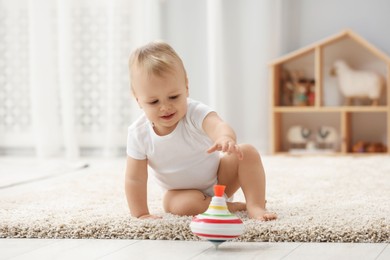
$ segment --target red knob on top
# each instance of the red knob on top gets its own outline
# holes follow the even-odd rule
[[[226,186],[224,185],[214,185],[214,195],[218,197],[223,197]]]

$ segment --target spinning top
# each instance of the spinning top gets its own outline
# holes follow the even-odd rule
[[[229,212],[224,195],[225,185],[214,185],[214,195],[206,212],[199,214],[193,218],[190,227],[193,233],[199,237],[207,240],[211,242],[218,248],[219,245],[224,242],[238,237],[243,233],[244,229],[244,225],[242,221],[235,215]]]

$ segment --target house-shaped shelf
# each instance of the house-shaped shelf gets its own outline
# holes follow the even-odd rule
[[[356,147],[359,142],[364,144],[365,148],[359,151],[366,155],[374,153],[389,154],[388,144],[390,139],[390,57],[363,38],[349,29],[274,60],[270,64],[271,110],[271,153],[287,153],[293,151],[290,140],[286,136],[292,126],[302,126],[311,130],[312,136],[305,140],[310,143],[311,150],[306,149],[305,143],[299,152],[305,153],[330,152],[334,154],[348,154],[357,152]],[[371,105],[370,100],[358,99],[352,104],[347,104],[339,89],[337,77],[331,75],[332,65],[338,60],[343,60],[354,70],[372,71],[380,75],[384,80],[381,98],[376,106]],[[329,126],[337,130],[338,137],[337,142],[329,143],[326,150],[322,149],[312,149],[317,139],[316,134],[321,126]],[[378,149],[371,149],[374,144]],[[379,148],[381,144],[383,149]]]

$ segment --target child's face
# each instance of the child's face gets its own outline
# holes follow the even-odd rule
[[[181,68],[176,68],[174,72],[166,73],[163,76],[149,75],[143,70],[135,67],[132,74],[132,82],[134,94],[138,103],[145,113],[147,118],[153,123],[155,132],[159,135],[166,135],[172,132],[175,128],[180,120],[186,115],[187,109],[188,85],[184,72]]]

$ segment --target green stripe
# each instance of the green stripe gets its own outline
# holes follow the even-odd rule
[[[236,215],[232,214],[211,214],[203,213],[199,215],[209,216],[213,216],[224,217],[231,217]]]

